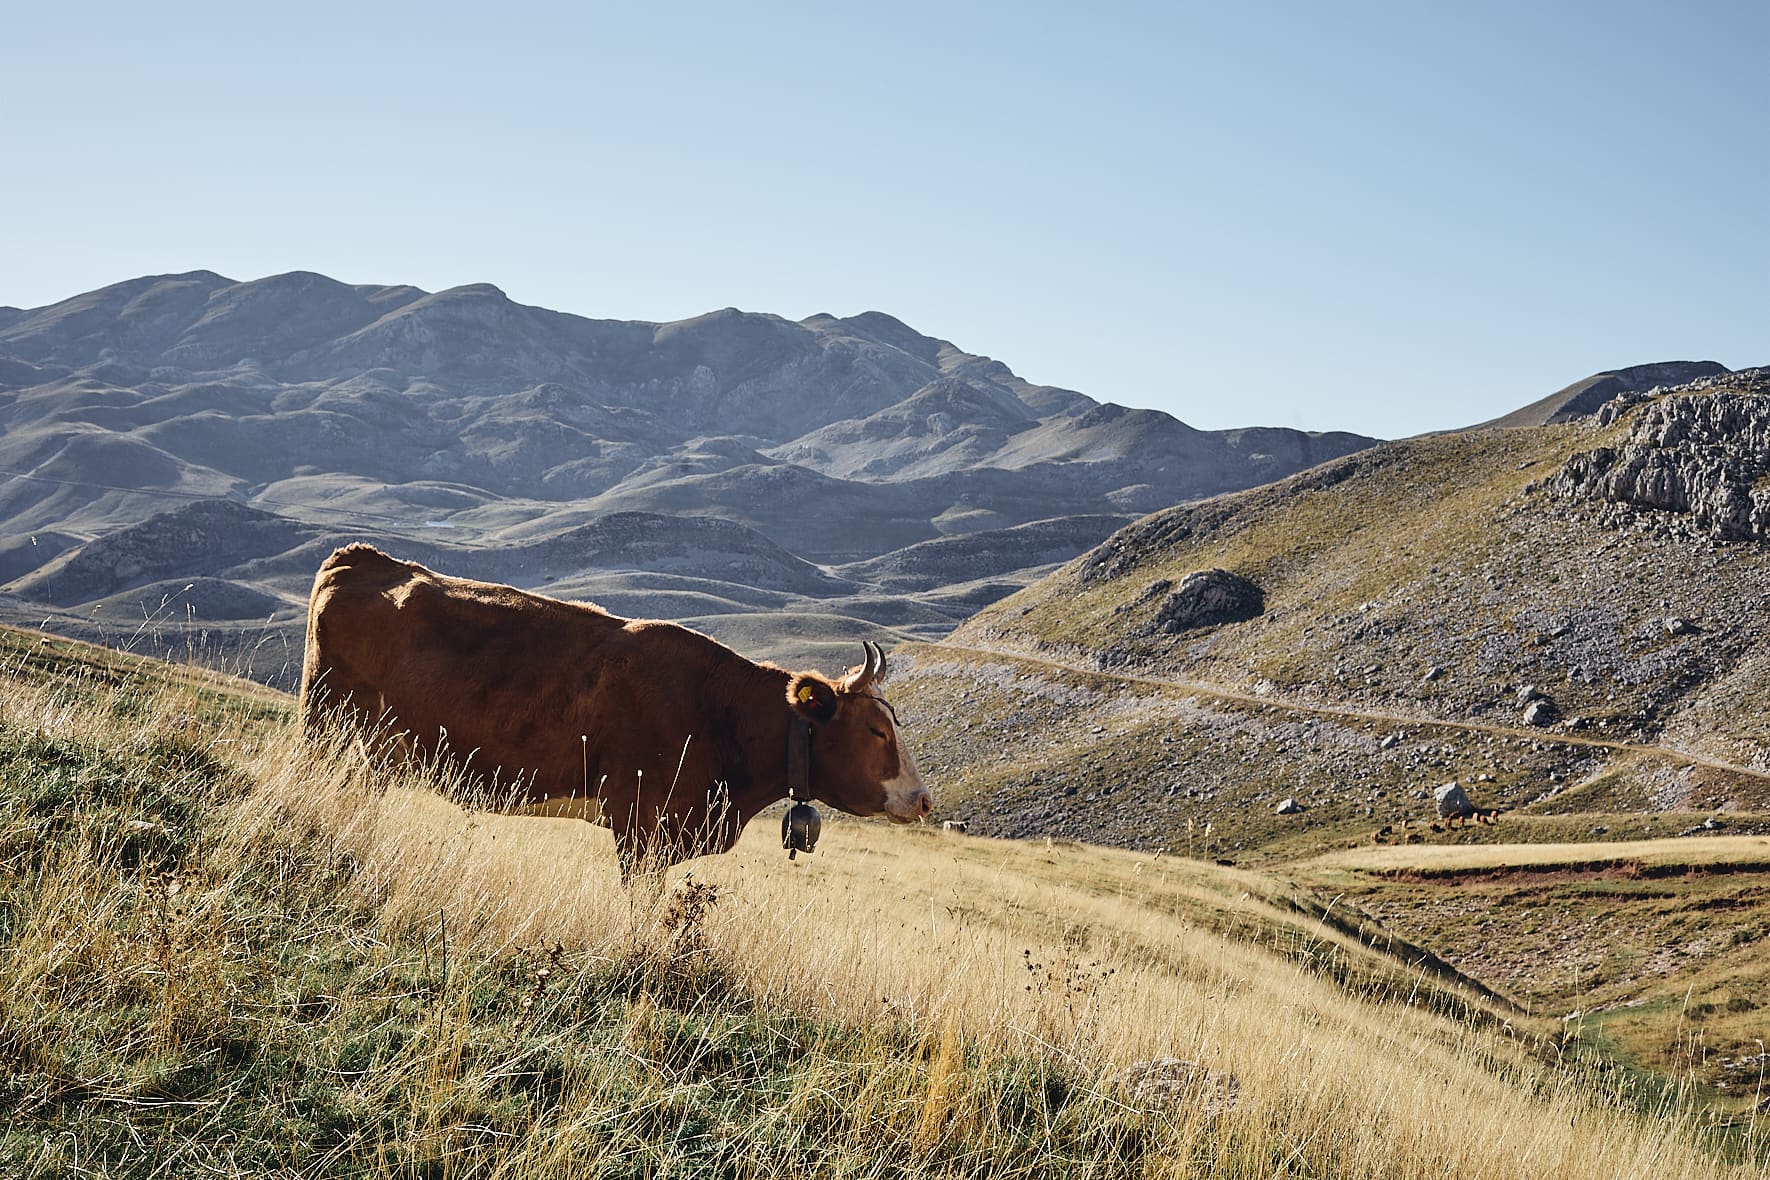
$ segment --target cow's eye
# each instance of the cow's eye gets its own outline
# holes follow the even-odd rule
[[[886,732],[875,726],[869,726],[869,729],[872,734],[882,740],[887,740],[888,736]]]

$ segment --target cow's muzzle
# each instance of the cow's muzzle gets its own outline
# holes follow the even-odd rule
[[[894,822],[904,824],[916,822],[926,818],[933,811],[932,793],[924,786],[919,785],[905,792],[887,791],[885,813]]]

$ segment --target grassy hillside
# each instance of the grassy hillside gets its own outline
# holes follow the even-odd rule
[[[1636,499],[1732,506],[1751,520],[1759,485],[1737,483],[1762,467],[1759,423],[1770,417],[1764,379],[1749,373],[1715,379],[1717,388],[1646,399],[1616,415],[1545,427],[1470,432],[1382,445],[1265,488],[1180,507],[1143,519],[1044,580],[983,610],[939,645],[917,649],[918,667],[900,695],[927,729],[924,746],[951,782],[947,802],[997,835],[1059,835],[1136,847],[1177,847],[1210,824],[1216,855],[1286,858],[1431,818],[1432,791],[1455,780],[1482,806],[1533,818],[1545,839],[1638,837],[1692,829],[1770,833],[1770,547],[1714,513],[1661,510],[1570,491],[1564,473],[1593,456],[1628,453],[1608,470],[1634,482]],[[1255,590],[1236,612],[1189,616],[1188,577],[1215,569]],[[1671,402],[1690,405],[1709,433],[1691,442],[1682,426],[1645,440],[1640,427]],[[1287,797],[1301,810],[1274,814]]]
[[[237,683],[14,632],[0,635],[0,1107],[0,1173],[8,1175],[854,1175],[1763,1177],[1770,1147],[1750,1120],[1717,1119],[1699,1088],[1602,1073],[1522,1010],[1374,934],[1304,879],[1059,842],[1008,843],[858,822],[833,823],[816,855],[787,863],[761,820],[733,854],[677,870],[665,895],[633,906],[619,890],[607,833],[575,822],[464,812],[424,781],[379,779],[348,756],[315,756],[296,747],[284,699]],[[1375,866],[1348,861],[1311,871],[1369,874]]]
[[[1755,706],[1764,688],[1770,549],[1757,540],[1730,539],[1699,515],[1606,503],[1550,490],[1573,456],[1624,446],[1642,408],[1610,421],[1467,433],[1388,444],[1262,489],[1177,508],[1140,521],[1054,576],[982,612],[954,636],[959,644],[1080,653],[1108,668],[1128,666],[1308,702],[1352,703],[1434,717],[1521,721],[1520,689],[1532,684],[1552,698],[1564,730],[1627,740],[1672,737],[1692,751],[1728,761],[1765,761],[1770,716]],[[1265,611],[1249,622],[1176,630],[1159,625],[1165,597],[1191,573],[1215,567],[1249,578],[1264,591]],[[1733,478],[1721,452],[1736,444],[1741,474],[1760,466],[1755,437],[1742,425],[1735,444],[1693,446],[1685,457],[1675,436],[1653,455],[1673,489],[1698,477]],[[1728,397],[1721,389],[1687,399],[1714,407]],[[1762,390],[1743,396],[1761,412]]]
[[[1567,1040],[1622,1068],[1698,1081],[1719,1107],[1750,1115],[1770,1097],[1770,1061],[1762,1046],[1770,984],[1770,958],[1762,941],[1770,927],[1770,895],[1763,886],[1770,869],[1770,836],[1665,839],[1614,843],[1365,848],[1332,852],[1290,870],[1317,891],[1331,891],[1356,912],[1398,936],[1429,946],[1458,971],[1480,980],[1531,1011],[1560,1019]]]
[[[1726,485],[1763,468],[1764,376],[1742,373],[1668,396],[1688,400],[1708,434],[1641,429],[1669,398],[1642,395],[1613,414],[1555,426],[1462,433],[1387,444],[1270,486],[1148,516],[1048,578],[983,610],[945,641],[900,652],[896,698],[948,813],[993,836],[1066,838],[1215,859],[1331,900],[1353,925],[1419,950],[1619,1067],[1662,1078],[1696,1078],[1718,1108],[1747,1113],[1762,1101],[1764,954],[1766,859],[1756,841],[1770,833],[1770,547],[1714,515],[1643,507],[1640,499],[1745,504],[1748,523],[1763,484]],[[1260,589],[1258,608],[1192,625],[1168,625],[1189,574],[1225,570]],[[1585,456],[1610,454],[1633,485],[1634,502],[1573,494],[1559,474]],[[1436,822],[1433,790],[1454,781],[1501,822],[1452,830]],[[1555,706],[1545,718],[1526,711],[1542,696]]]

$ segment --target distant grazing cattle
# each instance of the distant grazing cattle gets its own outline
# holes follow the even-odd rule
[[[448,577],[359,544],[337,550],[320,566],[311,594],[300,703],[304,728],[313,736],[336,718],[376,736],[376,750],[444,760],[505,791],[501,803],[519,811],[604,817],[613,829],[624,877],[646,857],[663,864],[732,847],[748,819],[788,794],[789,745],[802,791],[850,813],[914,823],[932,811],[931,800],[880,688],[887,672],[883,652],[867,642],[865,663],[838,680],[753,662],[702,634],[667,622],[628,621],[588,604],[566,602],[504,586]]]
[[[942,823],[942,830],[963,834],[968,833],[968,822],[961,820],[947,820]]]
[[[1444,821],[1447,828],[1453,827],[1460,823],[1465,824],[1471,817],[1481,823],[1493,823],[1497,821],[1498,810],[1476,808],[1462,787],[1456,781],[1438,786],[1434,792],[1437,813]]]

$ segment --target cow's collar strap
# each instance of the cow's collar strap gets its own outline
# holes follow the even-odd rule
[[[811,797],[809,780],[810,762],[811,724],[796,714],[790,718],[787,736],[786,765],[786,782],[788,797],[796,801],[807,800]]]
[[[795,859],[798,851],[813,852],[821,829],[821,820],[815,807],[809,802],[811,790],[809,781],[810,769],[811,726],[805,719],[795,714],[790,718],[787,737],[786,766],[787,791],[791,804],[782,817],[782,847],[788,851],[790,860]]]

